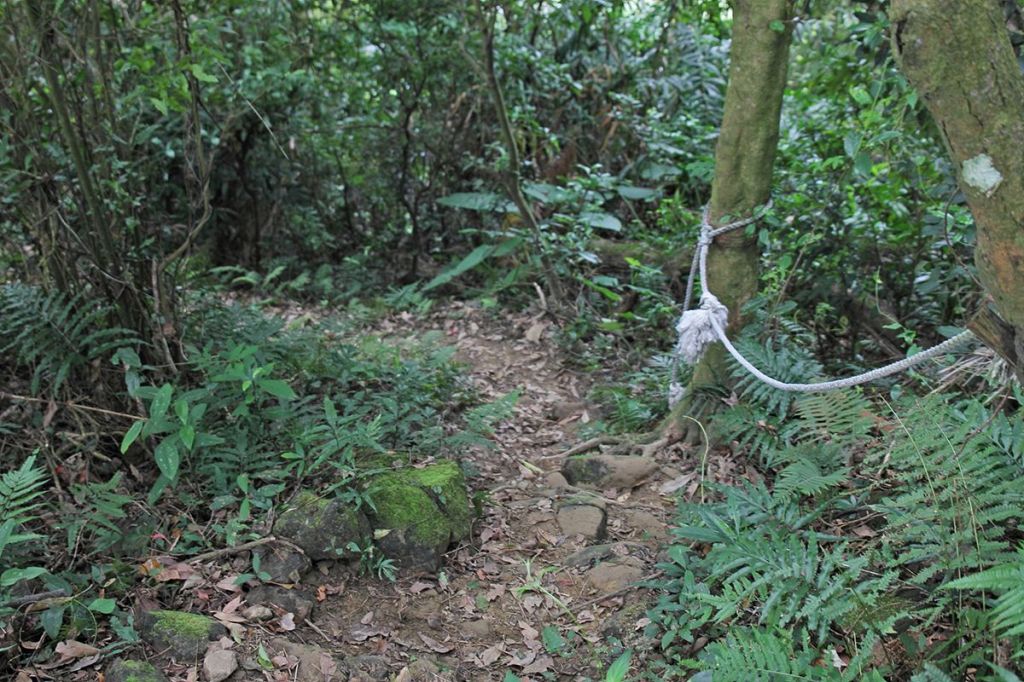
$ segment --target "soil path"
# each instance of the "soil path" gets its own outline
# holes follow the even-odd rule
[[[658,464],[637,487],[596,491],[581,498],[558,471],[563,461],[556,456],[579,441],[579,431],[597,415],[586,401],[592,377],[568,367],[553,340],[554,329],[535,317],[488,312],[467,304],[453,303],[421,319],[406,315],[383,320],[374,331],[387,339],[440,331],[458,349],[456,358],[467,365],[468,375],[484,399],[495,399],[516,390],[520,395],[513,417],[497,427],[494,448],[474,450],[468,463],[472,493],[486,492],[483,515],[476,521],[471,541],[452,551],[438,576],[403,577],[395,584],[343,575],[315,575],[312,586],[321,599],[310,618],[312,625],[290,633],[291,654],[306,658],[307,680],[325,679],[308,658],[324,652],[344,656],[356,680],[503,680],[509,671],[524,680],[559,679],[604,679],[603,669],[625,648],[637,643],[646,623],[645,611],[654,597],[635,584],[655,574],[660,543],[665,539],[677,488],[697,487],[692,465],[680,463],[681,452],[670,449],[659,454]]]

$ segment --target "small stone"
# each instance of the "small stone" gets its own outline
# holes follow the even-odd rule
[[[123,659],[115,662],[108,668],[105,674],[105,682],[167,682],[167,677],[149,662]]]
[[[657,472],[661,466],[654,460],[646,457],[636,456],[595,455],[569,458],[564,464],[562,472],[572,485],[588,485],[602,490],[611,488],[630,489],[642,483]]]
[[[585,569],[603,560],[613,556],[613,544],[603,544],[588,546],[583,548],[566,557],[564,564],[571,567]]]
[[[254,554],[257,559],[260,573],[268,574],[270,581],[281,583],[297,583],[312,568],[312,562],[305,554],[285,546],[278,546],[271,549],[254,549]]]
[[[220,649],[208,652],[204,659],[203,668],[203,672],[204,676],[208,682],[221,682],[233,674],[237,669],[239,664],[236,653],[231,650]]]
[[[563,489],[570,486],[564,475],[560,472],[549,472],[545,477],[545,485],[548,487],[558,489]]]
[[[609,594],[617,592],[640,580],[644,574],[644,565],[642,561],[630,556],[614,559],[597,565],[587,573],[587,582],[600,593]]]
[[[324,649],[314,645],[307,645],[291,642],[283,637],[271,640],[265,648],[271,657],[282,653],[297,660],[295,676],[287,678],[293,682],[338,682],[351,679],[347,664]],[[264,679],[261,675],[258,679]]]
[[[297,622],[306,621],[311,614],[315,602],[300,590],[271,585],[260,585],[249,592],[246,599],[251,605],[264,607],[275,606],[287,612],[293,613]]]
[[[667,528],[665,522],[649,512],[642,510],[630,510],[625,513],[627,525],[633,529],[640,532],[643,537],[658,541],[662,541],[668,537]]]
[[[350,671],[349,682],[385,682],[391,679],[389,661],[385,657],[374,655],[359,655],[345,659]]]
[[[246,608],[241,612],[243,617],[250,621],[260,621],[267,620],[273,617],[273,612],[269,607],[262,605],[254,605]]]
[[[589,542],[601,542],[606,536],[607,514],[605,510],[589,504],[562,505],[557,514],[557,521],[563,533],[567,535],[581,535]]]
[[[492,634],[493,628],[489,620],[485,619],[479,619],[477,620],[469,621],[462,624],[462,632],[469,637],[473,639],[488,639]]]
[[[213,619],[206,616],[177,611],[161,610],[144,611],[140,619],[140,630],[142,638],[158,653],[166,653],[179,662],[186,663],[196,661],[206,651],[209,641],[220,638],[227,633],[225,627]]]

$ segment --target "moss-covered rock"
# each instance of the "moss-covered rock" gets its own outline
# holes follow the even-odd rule
[[[155,610],[143,613],[140,624],[142,638],[155,649],[157,653],[166,653],[176,660],[183,662],[194,661],[203,655],[209,642],[226,634],[225,627],[213,619],[206,616],[184,612],[167,610]]]
[[[396,561],[401,569],[416,571],[434,571],[439,567],[442,558],[450,543],[469,537],[471,521],[470,510],[463,474],[455,462],[443,462],[419,469],[409,468],[376,476],[367,488],[376,509],[370,512],[372,524],[376,531],[389,531],[378,540],[378,544],[385,556]]]
[[[123,659],[115,662],[108,668],[105,674],[105,682],[167,682],[167,678],[163,673],[150,663],[144,661],[140,661]]]
[[[363,547],[370,536],[370,525],[362,512],[356,510],[349,504],[337,499],[325,499],[308,492],[302,492],[295,499],[280,515],[274,526],[275,535],[287,539],[302,549],[311,560],[349,559],[355,556],[346,548],[351,541]]]

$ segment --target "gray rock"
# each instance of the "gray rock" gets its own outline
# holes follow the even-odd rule
[[[359,655],[346,659],[346,663],[349,669],[349,682],[385,682],[391,679],[389,661],[385,657],[374,655]]]
[[[249,592],[246,597],[246,602],[252,606],[274,606],[294,614],[296,622],[301,622],[307,620],[311,614],[314,604],[314,600],[305,595],[301,590],[293,589],[272,585],[260,585]]]
[[[639,531],[642,537],[658,541],[666,540],[668,536],[667,527],[664,521],[649,512],[642,510],[629,510],[625,512],[625,521],[628,526],[633,529]]]
[[[236,653],[231,650],[218,649],[210,652],[205,656],[203,664],[203,672],[205,679],[209,682],[221,682],[229,677],[237,670],[239,665]]]
[[[115,662],[108,668],[105,674],[105,682],[167,682],[167,677],[150,663],[136,660],[123,659]]]
[[[557,513],[557,521],[563,533],[570,536],[581,535],[589,542],[601,542],[607,535],[607,511],[597,506],[590,504],[577,503],[561,505]]]
[[[598,564],[587,573],[587,582],[600,593],[609,594],[617,592],[640,580],[644,574],[644,563],[632,556],[625,556]]]
[[[308,559],[315,561],[331,559],[351,559],[356,555],[347,548],[349,543],[354,542],[362,547],[371,535],[369,523],[364,515],[349,504],[337,499],[324,499],[303,491],[280,515],[274,526],[274,533],[279,537],[286,538],[302,549]]]
[[[601,561],[613,556],[613,544],[603,544],[585,547],[566,557],[563,563],[568,566],[581,569],[588,568]]]
[[[262,548],[254,550],[253,554],[258,557],[254,563],[258,562],[260,573],[267,573],[270,581],[282,583],[297,583],[312,567],[312,563],[308,556],[286,546],[276,546],[270,549]]]
[[[599,489],[618,488],[633,488],[649,478],[659,470],[660,465],[651,458],[636,456],[620,456],[602,454],[569,458],[563,465],[562,473],[572,485],[588,485]]]
[[[213,619],[206,616],[179,611],[161,610],[144,612],[140,618],[140,631],[142,639],[146,642],[158,653],[166,653],[179,662],[188,663],[198,660],[206,651],[209,641],[220,638],[226,634],[225,627]]]

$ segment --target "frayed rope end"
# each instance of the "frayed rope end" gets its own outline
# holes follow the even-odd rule
[[[703,356],[709,346],[719,340],[712,322],[712,317],[718,322],[720,327],[724,328],[727,324],[728,318],[728,310],[713,294],[705,292],[701,297],[701,303],[700,308],[684,312],[676,326],[678,337],[676,348],[677,353],[688,365],[695,365]]]

